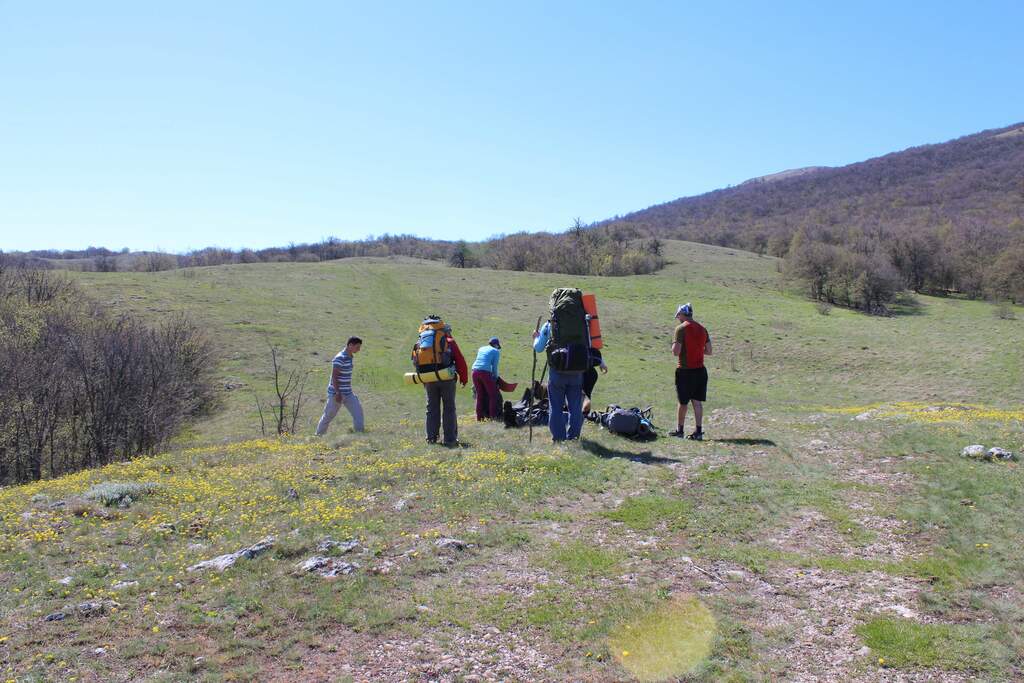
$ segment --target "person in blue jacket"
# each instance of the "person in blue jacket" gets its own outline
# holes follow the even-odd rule
[[[559,372],[549,366],[548,396],[550,409],[548,424],[554,442],[579,439],[583,424],[583,373]],[[534,350],[539,353],[544,352],[551,336],[551,322],[543,324],[539,331],[534,332]],[[561,408],[568,404],[568,426],[566,422],[566,414]]]
[[[492,337],[486,346],[480,347],[475,361],[472,366],[472,376],[473,384],[476,395],[476,414],[477,420],[492,419],[500,416],[500,395],[498,386],[500,353],[501,345],[498,337]]]

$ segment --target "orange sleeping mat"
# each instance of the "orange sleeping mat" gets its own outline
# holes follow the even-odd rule
[[[599,319],[596,302],[596,296],[593,294],[583,294],[582,299],[583,306],[588,318],[590,342],[591,348],[601,349],[603,345],[600,328],[600,324]]]

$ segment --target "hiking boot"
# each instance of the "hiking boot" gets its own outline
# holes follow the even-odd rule
[[[671,431],[668,435],[674,437],[681,438],[685,438],[685,432],[682,427],[677,427],[676,429]]]
[[[703,434],[702,430],[696,430],[688,436],[686,438],[690,440],[701,441],[703,440]]]
[[[427,437],[426,442],[429,445],[436,445],[437,443],[437,439],[435,438],[432,439]]]
[[[453,441],[443,442],[443,446],[447,448],[457,448],[462,446],[461,442],[457,440]]]

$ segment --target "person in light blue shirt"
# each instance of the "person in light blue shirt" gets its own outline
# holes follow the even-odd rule
[[[583,373],[559,372],[549,366],[548,398],[549,402],[549,417],[548,424],[554,442],[579,439],[583,424]],[[551,336],[551,325],[549,321],[538,331],[534,332],[534,351],[541,353],[545,351]],[[563,408],[568,403],[568,421]]]
[[[500,395],[497,382],[499,377],[498,366],[499,366],[501,345],[498,337],[492,337],[486,346],[480,347],[475,361],[472,366],[472,376],[474,388],[476,395],[476,412],[477,420],[491,419],[499,417],[500,405]]]

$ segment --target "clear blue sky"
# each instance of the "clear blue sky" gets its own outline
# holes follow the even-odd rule
[[[716,3],[500,3],[0,2],[0,248],[156,247],[177,251],[211,245],[256,247],[389,232],[468,240],[516,230],[563,229],[576,215],[590,222],[796,166],[841,164],[1024,120],[1024,2]]]

